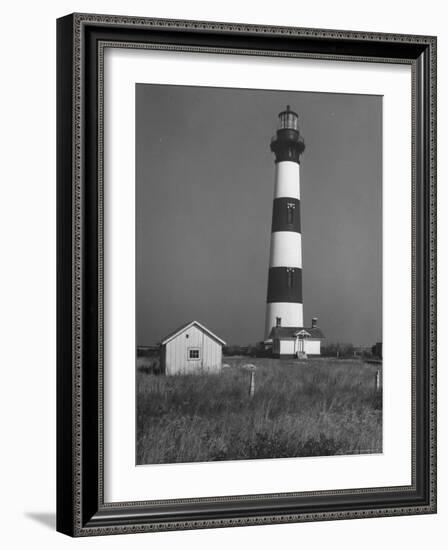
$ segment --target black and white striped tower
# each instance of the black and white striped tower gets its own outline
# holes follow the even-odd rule
[[[286,109],[279,114],[279,125],[276,133],[271,142],[271,149],[275,156],[275,181],[269,271],[266,315],[265,336],[267,340],[273,326],[279,326],[303,327],[302,280],[302,258],[300,212],[300,156],[306,147],[299,131],[297,113],[293,112],[288,105]]]

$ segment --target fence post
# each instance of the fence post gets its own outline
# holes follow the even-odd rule
[[[250,379],[249,396],[251,399],[254,395],[255,391],[255,371],[253,370],[251,370],[250,375]]]
[[[375,388],[377,392],[378,390],[379,392],[381,383],[380,376],[380,372],[379,368],[376,372],[375,377]]]

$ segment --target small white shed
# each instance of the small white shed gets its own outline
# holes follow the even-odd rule
[[[200,323],[196,321],[192,321],[176,330],[165,338],[161,343],[161,365],[165,375],[203,373],[203,372],[214,373],[219,373],[222,367],[222,347],[226,343]]]

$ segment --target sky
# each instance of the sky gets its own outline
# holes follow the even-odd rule
[[[301,215],[304,325],[308,326],[315,315],[328,343],[343,342],[369,346],[382,339],[382,102],[381,96],[285,91],[136,84],[136,310],[137,346],[154,344],[178,327],[196,319],[230,344],[248,344],[263,340],[266,301],[275,165],[269,146],[277,127],[278,114],[288,103],[299,115],[299,125],[306,147],[301,159]]]

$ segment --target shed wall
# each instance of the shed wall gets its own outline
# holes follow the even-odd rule
[[[293,340],[280,340],[280,355],[294,355],[295,351],[295,341]]]
[[[306,340],[305,341],[305,352],[310,355],[320,355],[320,351],[321,341],[319,340],[312,340],[308,339]]]

